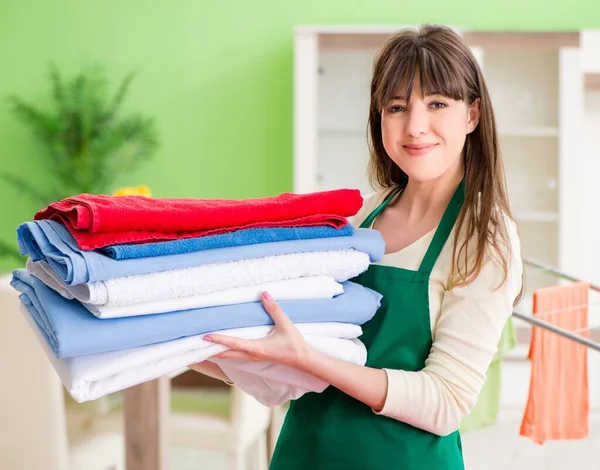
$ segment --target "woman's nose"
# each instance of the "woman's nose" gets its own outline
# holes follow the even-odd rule
[[[430,124],[429,121],[429,116],[426,109],[422,106],[417,105],[411,107],[407,114],[407,118],[405,131],[407,135],[414,137],[418,137],[428,133]]]

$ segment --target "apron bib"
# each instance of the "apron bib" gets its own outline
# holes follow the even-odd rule
[[[446,436],[438,436],[400,421],[376,414],[366,405],[330,385],[323,393],[307,393],[291,404],[279,437],[270,468],[272,470],[367,470],[374,469],[397,470],[464,470],[461,440],[458,431]],[[418,270],[414,271],[373,264],[353,281],[383,294],[381,306],[373,318],[363,325],[363,333],[360,338],[368,350],[367,367],[418,371],[423,369],[432,345],[429,302],[429,277],[436,261],[452,230],[464,200],[464,186],[461,182],[444,214]],[[397,194],[398,188],[366,218],[360,228],[369,228],[375,218]]]

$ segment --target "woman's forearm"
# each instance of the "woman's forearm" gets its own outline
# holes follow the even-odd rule
[[[362,366],[329,356],[310,348],[304,356],[299,367],[302,370],[328,383],[377,411],[383,410],[387,394],[387,373],[383,370]]]

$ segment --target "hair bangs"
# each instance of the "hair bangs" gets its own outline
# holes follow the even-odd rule
[[[387,63],[383,64],[381,79],[376,95],[376,100],[380,109],[394,99],[401,99],[409,101],[413,91],[415,79],[417,72],[420,85],[420,91],[424,96],[439,95],[460,101],[465,100],[467,93],[467,85],[464,72],[452,60],[448,55],[438,54],[424,46],[410,42],[405,44],[400,44],[397,51],[388,55]]]

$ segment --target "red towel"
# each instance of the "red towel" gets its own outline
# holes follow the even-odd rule
[[[82,250],[91,250],[119,243],[139,243],[187,238],[218,234],[246,228],[263,227],[281,227],[326,225],[340,229],[347,224],[347,217],[355,215],[362,205],[361,192],[352,188],[303,194],[284,193],[277,196],[240,200],[172,198],[150,198],[143,196],[114,196],[83,194],[55,202],[35,214],[34,220],[53,219],[64,223]]]

